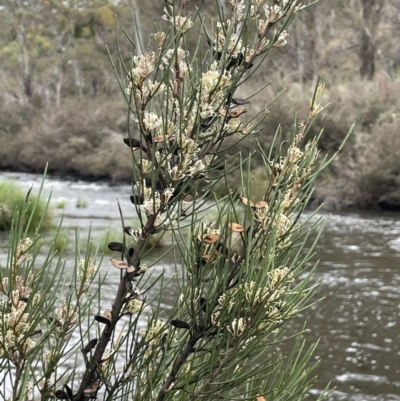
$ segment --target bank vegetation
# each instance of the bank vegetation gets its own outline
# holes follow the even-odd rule
[[[130,39],[141,44],[144,52],[154,26],[163,27],[162,23],[153,21],[163,12],[163,1],[122,0],[115,2],[104,0],[88,0],[64,3],[56,1],[19,1],[7,0],[0,13],[0,169],[42,173],[47,161],[50,173],[75,175],[90,179],[131,180],[131,164],[128,157],[129,149],[121,149],[120,144],[127,127],[128,117],[119,93],[108,55],[129,60],[132,52]],[[400,137],[398,133],[400,119],[399,80],[400,44],[397,38],[400,31],[400,4],[395,0],[355,0],[343,2],[321,0],[296,19],[290,32],[291,40],[258,70],[240,94],[245,99],[266,80],[272,83],[249,100],[252,105],[265,105],[268,111],[268,121],[258,134],[258,141],[269,144],[279,124],[283,126],[283,134],[289,137],[293,122],[293,109],[297,108],[299,115],[303,115],[319,74],[326,83],[324,98],[331,104],[309,132],[312,137],[324,126],[326,132],[321,142],[322,153],[336,152],[352,122],[356,122],[354,132],[344,151],[319,179],[312,201],[314,205],[324,202],[329,208],[360,207],[365,208],[374,207],[395,208],[400,206]],[[215,3],[193,0],[188,6],[194,16],[198,7],[206,18],[217,13]],[[254,179],[263,181],[260,153],[253,154]],[[252,136],[241,142],[239,147],[244,153],[257,147]],[[188,49],[193,54],[197,38],[193,31],[187,34]],[[200,45],[203,54],[211,50],[204,40]],[[283,95],[271,106],[267,106],[281,90]],[[120,27],[115,30],[116,18]],[[117,49],[116,34],[120,38]]]

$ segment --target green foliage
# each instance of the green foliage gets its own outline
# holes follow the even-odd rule
[[[10,232],[8,258],[0,273],[0,290],[6,299],[0,305],[0,369],[11,388],[0,387],[0,395],[13,401],[37,397],[42,400],[53,398],[83,401],[88,399],[173,401],[231,399],[300,401],[305,398],[311,386],[316,365],[311,358],[317,344],[306,345],[304,329],[298,332],[286,331],[287,324],[311,305],[316,284],[310,281],[315,268],[315,248],[324,219],[303,219],[302,214],[311,197],[317,175],[333,160],[323,156],[318,164],[320,134],[311,135],[313,121],[326,109],[321,104],[324,85],[318,82],[304,113],[294,116],[288,136],[278,127],[267,146],[257,143],[264,181],[252,180],[251,155],[228,154],[246,138],[257,133],[267,120],[266,108],[250,101],[259,91],[242,98],[239,93],[262,63],[286,44],[287,31],[293,19],[307,8],[295,0],[275,4],[230,0],[224,13],[216,0],[219,24],[206,23],[200,13],[192,14],[185,9],[186,1],[164,2],[167,27],[153,35],[148,48],[135,54],[128,63],[120,54],[113,66],[127,106],[128,136],[123,139],[129,150],[123,157],[128,160],[134,179],[131,198],[139,219],[127,226],[121,213],[121,229],[107,246],[115,255],[106,266],[119,272],[117,285],[106,287],[103,282],[104,274],[90,235],[82,247],[78,229],[75,233],[75,253],[67,253],[60,225],[48,250],[43,249],[38,227],[31,239],[21,227],[29,214],[26,201],[15,216]],[[83,148],[91,149],[99,143],[90,133],[90,126],[82,124],[88,136],[70,138],[71,158]],[[151,248],[168,234],[172,239],[158,261],[150,257]],[[289,337],[297,339],[289,355],[277,352],[279,345]],[[201,34],[193,53],[187,51],[192,28]],[[229,187],[226,196],[217,200],[215,194],[222,185]],[[168,255],[174,255],[173,273],[166,268]],[[237,169],[239,180],[228,182],[228,175]],[[209,51],[202,53],[202,43],[209,43]],[[317,235],[311,246],[308,240],[314,231]],[[322,393],[319,400],[327,399],[328,391]],[[171,294],[171,280],[178,291]],[[170,308],[163,306],[168,295]],[[45,260],[40,262],[42,248]]]
[[[28,228],[30,232],[36,231],[39,226],[44,230],[51,228],[52,220],[51,214],[45,202],[38,199],[38,197],[30,195],[29,197],[15,182],[9,180],[0,181],[0,231],[6,231],[11,230],[13,219],[17,213],[20,213],[24,210],[28,218],[23,224],[24,229]]]

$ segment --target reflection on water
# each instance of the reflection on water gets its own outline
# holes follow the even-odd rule
[[[314,278],[320,282],[316,295],[316,299],[325,298],[304,313],[299,319],[293,323],[293,328],[300,328],[306,319],[309,331],[307,338],[310,343],[321,338],[315,358],[320,360],[315,385],[309,399],[316,399],[319,392],[331,381],[337,388],[330,397],[330,401],[400,401],[400,345],[398,324],[400,313],[400,214],[378,213],[348,213],[330,213],[318,246],[318,259],[321,261]],[[91,223],[95,235],[109,227],[117,230],[120,226],[119,212],[116,199],[119,201],[128,225],[136,214],[129,200],[131,189],[129,185],[111,186],[105,183],[88,183],[64,180],[48,179],[45,184],[46,194],[53,188],[53,202],[66,197],[64,226],[72,228],[78,223],[85,231]],[[119,276],[105,260],[102,269],[109,272],[107,278],[107,291],[104,302],[111,301],[111,297],[118,284]],[[176,273],[172,254],[166,256],[154,269],[154,275],[166,269],[168,279]],[[34,175],[0,174],[0,178],[15,177],[28,189],[33,182],[39,187],[40,177]],[[162,308],[168,309],[175,299],[177,290],[170,288],[163,299]],[[88,200],[88,208],[76,208],[76,201],[80,198]],[[153,253],[147,263],[153,262],[160,256]]]

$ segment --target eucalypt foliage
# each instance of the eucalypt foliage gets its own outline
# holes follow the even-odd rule
[[[268,181],[256,185],[264,185],[264,195],[258,199],[252,199],[252,183],[242,177],[242,186],[230,188],[226,197],[217,201],[213,196],[215,189],[232,170],[242,166],[240,158],[222,156],[228,147],[255,133],[264,122],[265,114],[252,109],[250,101],[239,96],[240,88],[274,48],[285,46],[288,26],[295,15],[307,6],[296,0],[253,1],[227,0],[228,10],[218,9],[220,18],[215,25],[201,17],[199,10],[193,11],[195,18],[187,9],[189,1],[181,0],[177,2],[166,1],[164,19],[170,24],[166,30],[154,33],[150,47],[133,56],[129,67],[121,56],[119,60],[121,74],[117,76],[124,93],[132,123],[124,143],[130,148],[135,178],[131,198],[141,223],[138,227],[124,227],[125,239],[123,244],[110,244],[110,248],[121,253],[122,259],[112,259],[112,265],[123,271],[112,309],[74,400],[85,400],[85,389],[92,383],[107,383],[104,399],[175,400],[225,398],[240,398],[264,400],[298,400],[304,397],[310,385],[310,359],[314,346],[305,352],[300,340],[289,357],[276,353],[276,347],[282,339],[286,322],[291,322],[309,303],[314,288],[309,282],[312,270],[313,247],[304,248],[309,233],[320,224],[306,225],[300,218],[311,192],[314,179],[326,162],[316,163],[318,155],[317,138],[304,142],[313,119],[324,109],[319,102],[323,87],[319,84],[310,105],[309,115],[300,123],[295,121],[291,138],[282,145],[279,128],[268,153],[260,146]],[[146,256],[145,246],[154,235],[160,235],[172,231],[173,252],[180,255],[181,263],[176,262],[174,306],[167,312],[162,309],[161,298],[172,286],[164,272],[150,282],[151,269],[141,263]],[[120,319],[127,314],[131,317],[123,333],[107,348]],[[190,45],[187,34],[198,27],[200,40],[195,47]],[[115,367],[108,371],[103,368],[104,361]],[[116,356],[125,359],[117,369]],[[143,295],[152,293],[159,285],[156,296]],[[244,120],[251,113],[255,117]]]

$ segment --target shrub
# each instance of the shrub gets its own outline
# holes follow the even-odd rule
[[[23,225],[24,230],[29,223],[29,231],[32,232],[39,226],[45,230],[50,228],[52,223],[51,214],[48,209],[46,203],[40,200],[35,196],[30,196],[26,193],[13,182],[9,180],[0,182],[0,230],[7,231],[11,229],[12,225],[12,221],[15,214],[25,209],[25,205],[27,202],[26,213],[29,218]]]
[[[251,162],[239,155],[228,156],[226,146],[238,145],[242,139],[256,133],[266,120],[264,110],[252,106],[250,119],[243,120],[248,101],[238,96],[238,90],[270,53],[286,44],[286,31],[295,15],[306,7],[293,0],[263,4],[262,0],[248,1],[228,0],[229,11],[220,9],[217,26],[204,21],[198,12],[193,19],[185,11],[186,0],[177,4],[166,0],[164,20],[168,21],[168,29],[154,34],[149,50],[133,57],[131,65],[125,65],[122,56],[118,61],[121,67],[117,79],[123,90],[131,120],[124,143],[128,146],[134,179],[131,200],[139,218],[134,227],[126,225],[122,216],[121,240],[107,244],[115,254],[110,263],[119,273],[118,288],[105,288],[98,267],[101,262],[88,238],[86,252],[82,251],[77,230],[76,249],[69,275],[65,275],[65,247],[56,252],[52,246],[45,262],[40,264],[37,252],[32,252],[33,243],[39,243],[39,236],[27,240],[18,228],[27,210],[23,210],[11,233],[7,273],[1,277],[0,291],[13,296],[1,305],[0,369],[12,379],[12,401],[35,396],[80,401],[89,399],[174,401],[223,399],[280,400],[300,400],[306,397],[315,365],[311,359],[316,344],[305,347],[301,331],[290,335],[298,340],[289,356],[278,354],[277,348],[285,339],[285,326],[310,304],[315,285],[309,282],[317,263],[312,261],[316,242],[306,244],[311,232],[321,227],[321,220],[310,224],[300,218],[310,198],[317,175],[330,161],[325,158],[317,166],[319,134],[307,140],[314,119],[325,109],[320,103],[324,85],[318,83],[304,116],[294,119],[290,135],[285,136],[279,126],[267,147],[258,145],[265,181],[251,180]],[[160,259],[151,263],[146,248],[152,238],[171,233],[172,243]],[[185,35],[193,28],[209,43],[210,51],[202,58],[200,38],[194,56],[187,51]],[[240,180],[229,184],[228,195],[218,200],[214,194],[236,168],[240,171]],[[175,255],[175,272],[167,272],[164,262],[168,253]],[[101,297],[105,290],[112,294],[113,302],[104,306]],[[171,308],[164,308],[163,300],[167,293],[172,302]],[[170,280],[174,281],[179,292],[170,294]],[[72,364],[62,365],[66,358],[75,360]],[[323,391],[318,400],[326,399],[327,393]],[[78,374],[81,361],[84,374]]]

